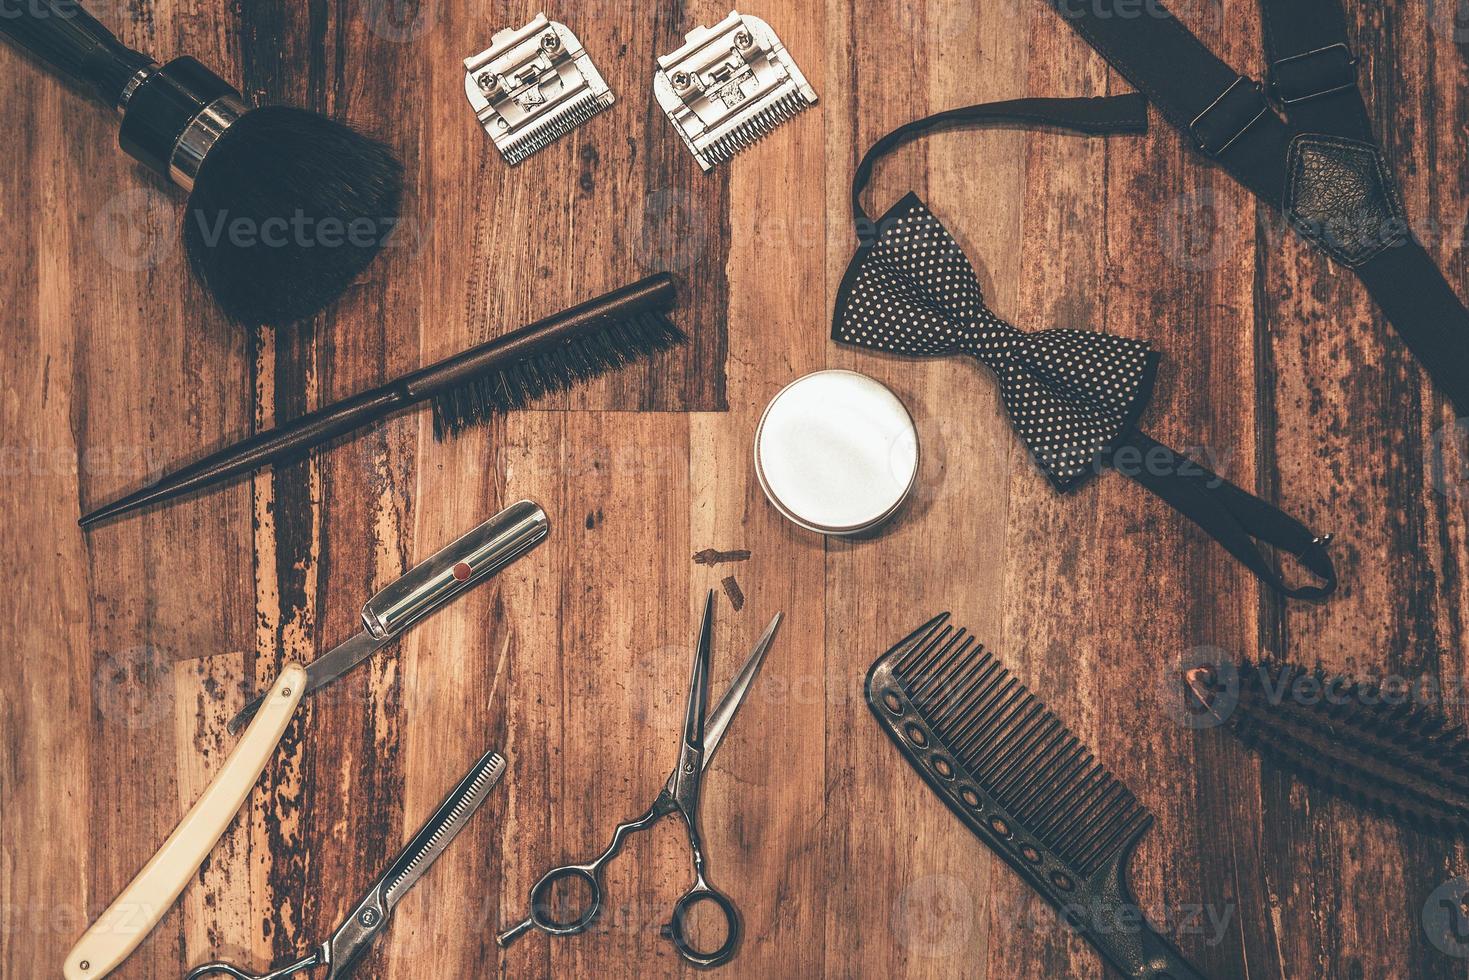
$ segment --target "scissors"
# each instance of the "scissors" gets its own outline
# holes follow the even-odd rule
[[[593,861],[556,867],[548,872],[530,889],[530,913],[522,922],[496,936],[497,944],[504,948],[532,927],[555,937],[583,934],[597,918],[602,906],[602,877],[605,866],[618,854],[629,835],[648,829],[664,817],[675,813],[682,817],[689,837],[695,883],[676,901],[670,922],[660,930],[686,962],[702,967],[715,967],[731,958],[740,934],[739,915],[732,901],[705,880],[703,848],[697,822],[701,776],[759,670],[782,617],[777,613],[709,718],[706,732],[714,591],[707,596],[693,667],[677,764],[651,806],[640,817],[615,827],[610,845]],[[685,931],[686,917],[696,904],[708,901],[721,911],[726,926],[724,943],[708,953],[693,947]],[[556,918],[552,911],[553,889],[559,882],[585,883],[589,896],[589,903],[572,918]]]
[[[319,966],[328,968],[324,980],[337,980],[351,975],[373,941],[384,928],[404,894],[411,889],[466,824],[505,772],[507,762],[496,751],[490,751],[480,758],[373,884],[329,938],[296,962],[256,975],[224,962],[211,962],[192,969],[184,980],[220,975],[242,980],[275,980]]]

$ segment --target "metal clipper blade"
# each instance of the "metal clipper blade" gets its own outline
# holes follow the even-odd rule
[[[576,36],[567,27],[540,14],[521,29],[505,29],[493,35],[491,47],[466,61],[465,93],[477,116],[505,160],[512,166],[565,134],[612,104],[615,98]]]
[[[700,27],[689,33],[682,48],[658,59],[659,68],[654,79],[655,98],[706,173],[816,101],[818,97],[772,29],[763,20],[733,11],[714,28]]]

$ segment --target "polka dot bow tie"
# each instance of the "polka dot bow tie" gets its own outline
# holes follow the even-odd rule
[[[1150,397],[1156,357],[1146,343],[1098,332],[1057,328],[1027,334],[996,316],[985,306],[975,270],[959,246],[915,194],[909,193],[879,224],[883,234],[853,261],[839,295],[832,336],[837,342],[916,357],[971,353],[996,374],[1002,399],[1015,429],[1056,489],[1066,491],[1097,470],[1097,461],[1137,419]]]
[[[832,339],[855,347],[913,356],[973,355],[994,372],[1005,409],[1036,463],[1059,491],[1068,491],[1102,469],[1115,469],[1138,482],[1208,533],[1269,587],[1291,598],[1320,599],[1334,591],[1337,579],[1325,536],[1315,535],[1300,521],[1142,433],[1137,424],[1150,398],[1158,357],[1146,342],[1075,328],[1021,331],[987,309],[972,264],[940,221],[911,191],[875,223],[863,211],[860,198],[877,160],[925,132],[941,126],[998,122],[1044,125],[1080,133],[1143,132],[1146,128],[1146,101],[1137,95],[1088,99],[1031,99],[954,109],[907,124],[879,140],[863,158],[853,179],[852,208],[861,244],[839,287],[832,325]],[[1262,543],[1292,554],[1321,584],[1289,587],[1260,549]]]

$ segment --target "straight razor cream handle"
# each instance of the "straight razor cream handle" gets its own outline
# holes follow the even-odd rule
[[[304,692],[307,672],[297,663],[286,665],[267,695],[265,702],[210,784],[151,859],[69,951],[64,967],[65,980],[94,980],[106,976],[131,954],[170,908],[241,807],[278,744]]]

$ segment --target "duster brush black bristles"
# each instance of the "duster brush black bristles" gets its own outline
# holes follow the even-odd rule
[[[1439,713],[1414,702],[1412,691],[1385,691],[1373,684],[1290,665],[1246,663],[1197,666],[1184,673],[1192,698],[1245,743],[1303,780],[1421,830],[1444,835],[1469,836],[1469,742],[1463,729]]]
[[[660,273],[519,329],[440,362],[248,438],[167,475],[151,485],[83,516],[79,523],[84,527],[144,506],[173,499],[265,465],[298,458],[313,447],[405,407],[431,399],[434,404],[435,433],[437,438],[548,393],[684,341],[685,335],[666,317],[677,296],[672,276]]]
[[[122,149],[190,192],[182,233],[191,265],[229,316],[246,323],[282,324],[313,315],[337,297],[376,255],[395,228],[401,194],[402,167],[385,146],[312,112],[284,107],[248,108],[238,91],[195,59],[182,56],[162,65],[124,45],[72,0],[0,0],[0,31],[121,112],[119,139]]]

